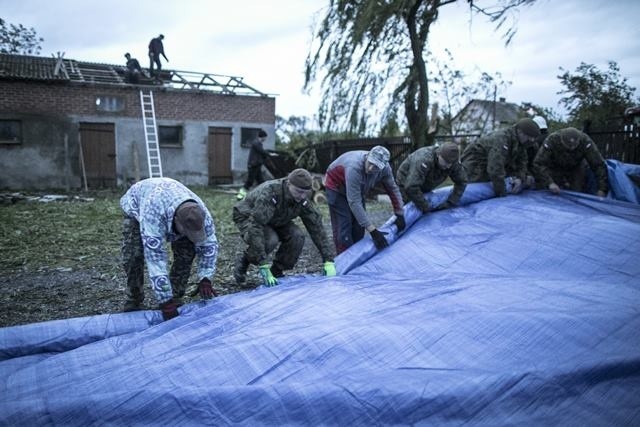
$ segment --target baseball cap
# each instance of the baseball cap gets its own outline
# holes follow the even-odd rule
[[[181,204],[176,210],[174,217],[176,228],[179,233],[185,235],[191,242],[196,243],[203,242],[206,238],[206,232],[204,227],[205,215],[201,207],[196,202],[188,201]]]
[[[367,161],[375,166],[379,169],[383,169],[389,161],[390,157],[390,153],[385,147],[381,146],[374,146],[369,152],[367,156]]]

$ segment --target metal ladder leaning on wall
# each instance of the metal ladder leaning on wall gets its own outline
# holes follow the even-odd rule
[[[148,90],[146,94],[144,90],[140,90],[140,97],[143,120],[145,139],[145,143],[148,162],[149,178],[162,177],[163,175],[160,154],[158,136],[155,115],[153,96],[152,90]]]

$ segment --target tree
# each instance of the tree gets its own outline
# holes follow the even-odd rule
[[[569,112],[570,123],[577,127],[581,127],[589,123],[601,128],[607,127],[608,121],[622,116],[626,108],[633,106],[638,100],[634,102],[633,97],[635,89],[627,84],[627,79],[620,76],[620,69],[616,62],[610,60],[607,71],[602,71],[592,64],[581,63],[573,73],[560,68],[563,73],[558,76],[565,89],[557,93],[565,95],[559,101]]]
[[[320,69],[324,75],[322,80],[323,96],[318,114],[320,125],[328,129],[336,127],[359,133],[366,132],[371,121],[386,123],[402,109],[415,147],[430,145],[433,135],[428,135],[429,79],[425,57],[427,53],[427,38],[432,24],[437,20],[439,9],[456,0],[330,0],[326,15],[319,25],[314,43],[306,61],[305,88],[309,88]],[[497,0],[497,6],[489,8],[478,8],[473,1],[468,1],[471,12],[485,15],[500,28],[513,16],[509,13],[519,5],[531,4],[536,0]],[[511,39],[515,30],[512,25],[505,34],[507,44]]]
[[[45,39],[38,37],[34,28],[27,28],[20,24],[17,25],[8,23],[0,17],[0,53],[29,55],[32,54],[38,54],[41,49],[40,45]]]

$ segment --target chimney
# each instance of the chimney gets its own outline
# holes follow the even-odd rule
[[[506,102],[506,98],[504,97],[500,97],[499,100],[499,102],[503,102],[502,103]]]

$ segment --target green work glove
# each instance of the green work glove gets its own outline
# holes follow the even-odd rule
[[[259,266],[259,270],[262,277],[264,281],[265,286],[270,287],[276,286],[278,285],[278,281],[277,280],[273,275],[270,269],[270,265],[268,264],[263,264]]]
[[[323,275],[326,276],[336,276],[336,272],[335,263],[332,261],[328,261],[323,264]]]

